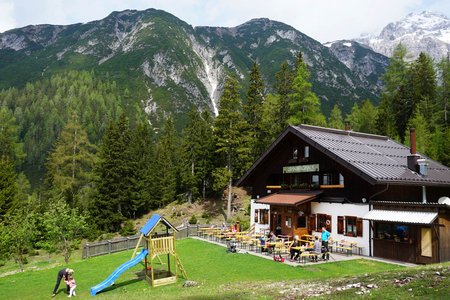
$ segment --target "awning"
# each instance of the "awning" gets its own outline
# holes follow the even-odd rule
[[[368,220],[377,221],[396,222],[401,223],[424,224],[431,224],[437,217],[439,213],[433,212],[404,211],[379,210],[374,209],[369,212],[362,218]]]
[[[324,192],[320,190],[318,191],[314,191],[302,193],[288,194],[287,193],[273,194],[259,199],[255,201],[257,203],[273,205],[295,206],[309,202],[315,199]]]

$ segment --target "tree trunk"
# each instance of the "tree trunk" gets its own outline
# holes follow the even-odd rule
[[[231,216],[231,212],[232,194],[232,178],[230,175],[228,186],[228,192],[227,209],[227,220],[229,220]]]

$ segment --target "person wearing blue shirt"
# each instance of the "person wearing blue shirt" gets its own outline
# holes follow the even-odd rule
[[[322,246],[324,249],[322,257],[322,259],[329,259],[329,253],[328,255],[329,250],[328,247],[328,243],[330,235],[330,232],[327,231],[325,227],[322,227],[321,239],[322,241]]]

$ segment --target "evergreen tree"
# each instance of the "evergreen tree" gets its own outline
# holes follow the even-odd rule
[[[18,188],[16,182],[16,175],[13,164],[6,156],[1,156],[0,159],[0,223],[10,211],[14,204],[18,192]]]
[[[434,69],[433,62],[430,56],[422,52],[421,51],[418,58],[413,63],[410,71],[413,91],[412,102],[413,100],[413,105],[412,110],[414,111],[418,105],[419,106],[422,114],[428,122],[427,123],[430,128],[435,125],[434,115],[437,109],[436,96],[436,73]]]
[[[19,142],[19,132],[15,117],[12,114],[10,110],[4,107],[0,107],[0,157],[4,157],[12,162],[17,166],[19,166],[25,156],[22,143]]]
[[[402,142],[404,139],[404,133],[409,119],[413,113],[415,108],[409,88],[410,83],[409,66],[406,61],[407,53],[407,49],[400,43],[395,48],[385,74],[383,75],[383,79],[385,86],[381,96],[381,100],[380,109],[376,123],[377,125],[378,133],[394,137],[399,136]]]
[[[88,199],[83,199],[83,196],[87,194],[86,189],[91,190],[92,173],[96,160],[95,154],[96,150],[95,146],[90,143],[86,132],[79,123],[78,116],[74,113],[69,121],[63,129],[60,136],[56,142],[53,150],[49,156],[47,166],[47,182],[49,186],[50,195],[58,199],[62,197],[71,207],[77,207],[84,210],[88,208]]]
[[[224,90],[220,100],[219,114],[215,121],[216,152],[219,156],[227,172],[220,171],[219,173],[228,177],[228,190],[227,213],[227,220],[231,215],[232,189],[232,184],[233,178],[237,178],[242,175],[244,171],[248,169],[251,165],[252,161],[250,138],[248,134],[248,125],[245,121],[242,111],[242,104],[239,95],[239,89],[237,81],[234,77],[228,77],[224,85]]]
[[[261,128],[263,133],[261,138],[263,150],[266,150],[271,143],[276,139],[278,135],[282,132],[286,125],[285,122],[280,122],[279,116],[281,109],[281,99],[279,95],[275,95],[269,94],[264,102],[262,106],[261,119]]]
[[[306,124],[324,126],[327,124],[324,116],[320,110],[320,102],[316,94],[312,92],[312,85],[309,81],[310,75],[306,64],[302,59],[300,54],[298,58],[296,75],[293,80],[290,108],[292,114],[288,121],[291,124],[295,125],[302,124]]]
[[[329,120],[328,123],[328,127],[333,128],[340,129],[344,129],[344,124],[341,110],[337,104],[335,104],[330,114]]]
[[[347,117],[347,121],[349,121],[351,126],[354,131],[369,133],[376,133],[377,131],[376,125],[377,115],[377,109],[370,100],[364,100],[360,107],[355,103],[352,109],[351,114]]]
[[[446,58],[441,60],[441,61],[438,65],[441,85],[438,88],[436,115],[435,120],[445,128],[449,128],[450,124],[450,117],[449,113],[450,107],[450,54],[448,54]]]
[[[276,93],[279,98],[279,106],[278,119],[274,126],[280,129],[277,131],[280,132],[289,124],[288,121],[292,114],[290,109],[291,95],[293,92],[293,81],[295,73],[289,66],[288,62],[286,60],[281,66],[279,71],[275,74],[275,87]]]
[[[249,126],[249,133],[253,139],[252,144],[253,142],[252,150],[253,148],[253,155],[255,159],[260,156],[263,150],[262,137],[263,132],[261,128],[261,117],[262,105],[264,101],[265,97],[265,90],[263,82],[260,73],[258,65],[254,61],[250,74],[249,83],[249,87],[247,93],[247,102],[244,106],[244,115]]]
[[[197,197],[201,194],[204,200],[206,196],[208,181],[211,176],[213,162],[212,157],[214,150],[214,146],[212,126],[212,119],[207,111],[201,113],[194,109],[189,113],[189,120],[186,128],[184,132],[182,151],[182,181],[183,189],[186,193],[189,204],[193,198]]]
[[[156,186],[159,191],[159,195],[156,202],[159,207],[161,207],[175,200],[179,190],[179,185],[180,179],[179,175],[180,169],[179,165],[180,155],[180,150],[179,140],[176,134],[175,126],[172,118],[170,115],[164,124],[156,149],[156,167],[155,174]]]
[[[424,116],[421,112],[416,112],[410,120],[408,124],[408,128],[415,128],[416,138],[416,143],[417,151],[428,156],[432,158],[436,156],[436,146],[433,142],[429,142],[432,140],[432,135],[428,128],[426,120]],[[405,144],[409,147],[409,129],[405,133],[406,138],[405,139]]]
[[[125,217],[132,217],[132,208],[129,207],[130,201],[134,195],[134,190],[135,168],[130,149],[131,136],[126,117],[122,115],[117,123],[111,122],[102,142],[99,153],[99,162],[96,168],[97,178],[97,195],[93,207],[95,222],[101,230],[112,231],[117,231]]]
[[[154,177],[152,172],[153,168],[153,162],[155,155],[155,145],[153,139],[153,131],[147,122],[142,122],[138,124],[136,129],[132,135],[131,145],[132,157],[131,159],[135,162],[135,170],[134,174],[136,175],[134,187],[134,195],[130,200],[131,211],[133,218],[138,217],[147,212],[150,208],[155,206],[152,202],[158,192],[154,186]]]

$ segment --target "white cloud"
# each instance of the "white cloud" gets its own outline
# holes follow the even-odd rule
[[[14,3],[10,1],[2,0],[0,0],[0,32],[2,32],[8,29],[15,28],[16,24],[14,17]]]
[[[322,42],[345,38],[354,38],[365,32],[379,31],[384,26],[403,17],[410,12],[429,10],[440,12],[450,16],[450,0],[342,0],[338,1],[324,0],[214,0],[136,0],[132,1],[122,0],[43,0],[39,1],[21,0],[0,0],[0,32],[16,26],[20,27],[32,24],[48,23],[53,24],[68,24],[102,19],[113,11],[119,11],[127,9],[142,9],[153,8],[162,9],[195,26],[203,25],[208,26],[236,26],[254,18],[264,17],[283,22]],[[3,3],[6,9],[1,6]]]

